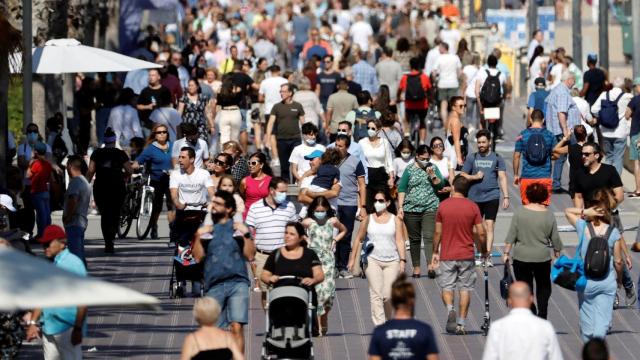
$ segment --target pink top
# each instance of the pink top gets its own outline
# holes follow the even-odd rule
[[[265,175],[261,180],[257,180],[250,176],[247,176],[245,179],[246,188],[245,193],[245,209],[243,212],[243,220],[245,220],[249,209],[251,205],[257,201],[262,199],[269,195],[269,184],[272,178],[271,176]]]

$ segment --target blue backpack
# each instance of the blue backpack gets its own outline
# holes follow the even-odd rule
[[[611,101],[609,97],[610,93],[608,90],[606,93],[606,98],[601,101],[601,109],[599,115],[600,125],[610,129],[615,129],[618,125],[620,120],[618,112],[618,102],[625,92],[623,92],[614,100],[616,101]]]
[[[545,164],[547,160],[549,151],[546,144],[544,137],[540,131],[532,131],[526,143],[525,154],[524,154],[527,161],[530,165],[536,166],[540,166]]]

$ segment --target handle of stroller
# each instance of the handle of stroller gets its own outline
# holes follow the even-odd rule
[[[302,278],[297,276],[291,275],[285,275],[281,276],[278,276],[278,280],[295,279],[302,280]]]

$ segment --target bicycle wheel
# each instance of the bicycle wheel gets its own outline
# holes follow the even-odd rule
[[[154,191],[144,190],[142,198],[140,202],[140,210],[138,214],[136,228],[136,232],[138,240],[142,240],[146,238],[150,230],[151,226],[151,219],[153,208]]]
[[[117,234],[120,239],[125,239],[129,231],[133,221],[133,218],[131,210],[131,203],[133,200],[130,193],[126,193],[124,202],[121,210],[118,223]]]

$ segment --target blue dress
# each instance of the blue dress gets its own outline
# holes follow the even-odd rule
[[[612,321],[613,307],[617,287],[616,274],[613,263],[614,261],[613,250],[615,243],[622,237],[617,229],[613,229],[609,237],[608,241],[611,257],[609,272],[605,278],[598,280],[588,279],[586,287],[584,291],[578,293],[580,325],[581,333],[583,341],[586,342],[592,338],[605,338],[608,329]],[[589,240],[592,236],[588,230],[585,221],[581,219],[576,222],[577,233],[579,238],[584,236],[579,256],[583,259],[587,251]]]

